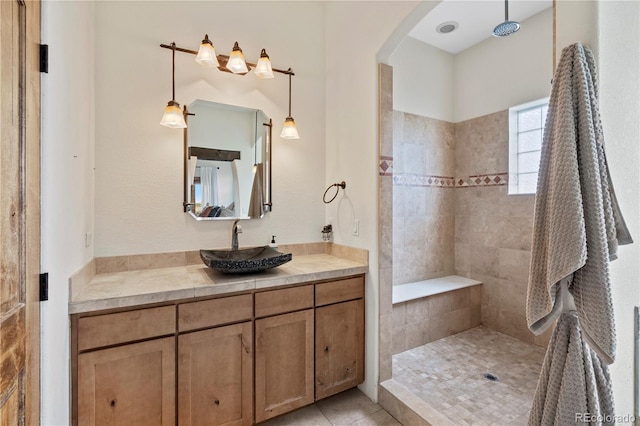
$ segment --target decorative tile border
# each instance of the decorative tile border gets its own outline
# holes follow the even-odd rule
[[[445,188],[449,187],[451,188],[455,187],[456,181],[454,177],[449,177],[429,175],[407,174],[397,174],[393,176],[393,182],[394,186],[430,187],[440,187]]]
[[[379,167],[379,175],[382,176],[393,176],[393,157],[385,156],[380,156]]]
[[[508,173],[496,173],[498,174],[476,175],[470,176],[466,178],[458,178],[456,181],[456,187],[459,188],[469,187],[490,186],[503,186],[508,184]]]
[[[379,176],[393,176],[393,186],[435,187],[450,188],[483,187],[486,186],[503,186],[508,184],[508,173],[502,173],[475,175],[460,178],[454,177],[432,175],[406,174],[393,174],[393,157],[387,156],[380,156],[379,167]]]

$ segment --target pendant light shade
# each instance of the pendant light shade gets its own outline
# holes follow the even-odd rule
[[[185,128],[187,127],[182,110],[180,108],[180,104],[175,101],[175,56],[176,46],[174,42],[171,43],[172,55],[172,99],[170,100],[165,108],[163,116],[160,122],[161,125],[171,128]]]
[[[179,103],[174,101],[170,101],[166,107],[162,118],[160,124],[167,127],[172,128],[185,128],[187,127],[182,110],[181,109]]]
[[[291,117],[286,117],[281,134],[281,138],[288,139],[300,139],[294,119]]]
[[[247,73],[248,71],[247,65],[245,61],[244,55],[237,42],[235,42],[234,46],[226,66],[231,72],[238,74]]]
[[[256,66],[255,73],[259,78],[264,79],[269,79],[274,78],[273,72],[270,59],[265,50],[266,49],[262,49],[258,62]]]
[[[291,114],[291,83],[292,71],[289,67],[288,73],[289,81],[289,113],[285,120],[281,134],[281,138],[288,139],[300,139],[297,129],[296,124]]]
[[[206,34],[204,39],[203,39],[197,55],[195,61],[201,65],[207,67],[218,67],[219,64],[213,43],[208,39],[208,35]]]

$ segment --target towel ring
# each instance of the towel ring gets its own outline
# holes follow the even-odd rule
[[[345,181],[343,181],[339,183],[335,183],[331,185],[326,189],[324,194],[323,197],[323,202],[326,204],[331,203],[337,196],[340,188],[345,189],[346,185]],[[327,201],[326,198],[327,193],[332,187],[336,187],[336,191],[335,193],[331,199]]]

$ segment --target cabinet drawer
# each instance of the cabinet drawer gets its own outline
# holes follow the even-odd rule
[[[256,317],[261,317],[279,314],[303,309],[313,307],[314,295],[313,285],[304,285],[306,286],[294,287],[285,289],[260,292],[255,294],[255,313]]]
[[[175,315],[175,306],[165,306],[156,308],[140,309],[131,311],[80,318],[78,322],[78,347],[80,351],[106,346],[171,334],[175,333],[176,326]]]
[[[315,289],[316,306],[321,306],[338,302],[356,299],[364,297],[364,277],[361,276],[342,280],[316,284]]]
[[[251,294],[234,296],[181,304],[178,307],[178,327],[180,332],[184,331],[210,327],[242,321],[251,319],[253,315],[253,299]]]

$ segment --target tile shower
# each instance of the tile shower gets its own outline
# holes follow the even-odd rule
[[[456,275],[472,278],[482,282],[481,303],[481,323],[488,327],[530,343],[546,345],[545,337],[536,338],[528,331],[524,310],[529,267],[534,200],[534,195],[507,195],[508,169],[508,111],[502,111],[458,123],[452,123],[402,112],[393,111],[393,161],[393,188],[393,286],[436,277]],[[394,337],[402,333],[402,326],[396,319],[394,323]]]
[[[392,379],[428,403],[443,397],[435,388],[446,390],[448,398],[467,400],[467,410],[481,414],[482,399],[475,400],[457,386],[430,383],[434,378],[427,372],[407,367],[415,363],[429,369],[433,357],[442,356],[442,351],[435,350],[429,345],[442,345],[451,339],[468,352],[462,358],[483,358],[486,365],[496,365],[484,344],[490,341],[504,345],[524,345],[520,350],[531,354],[516,369],[529,369],[534,383],[549,335],[534,337],[528,330],[525,317],[525,304],[530,256],[534,195],[508,195],[508,111],[501,111],[458,123],[454,123],[392,110],[391,67],[380,65],[381,82],[380,211],[380,283],[381,301],[380,324],[380,375],[382,404],[393,413],[383,382]],[[393,286],[455,274],[481,281],[483,285],[466,289],[467,295],[456,294],[461,290],[394,305],[389,301]],[[526,418],[528,393],[516,385],[510,397],[519,401],[510,418]],[[476,339],[464,344],[455,338],[474,332],[481,335],[496,334],[495,338]],[[438,299],[449,298],[448,304],[455,307],[444,313]],[[452,354],[440,360],[450,362],[449,367],[462,360]],[[422,358],[411,351],[429,355]],[[486,422],[498,421],[488,416]],[[482,387],[483,379],[475,383]],[[476,418],[482,424],[482,414]]]

